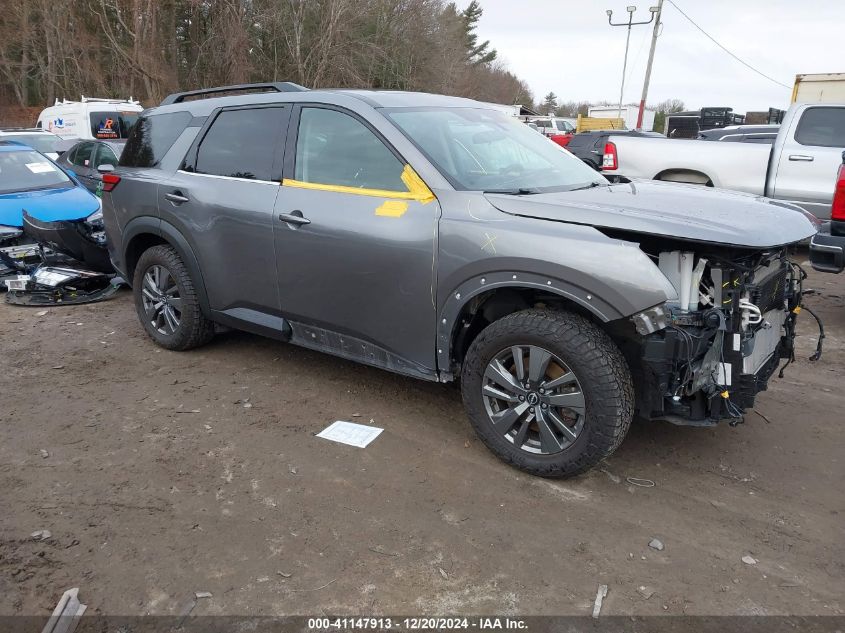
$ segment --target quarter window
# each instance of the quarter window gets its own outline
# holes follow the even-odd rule
[[[286,111],[282,108],[273,107],[233,110],[224,110],[215,119],[199,146],[194,172],[205,174],[268,181],[273,180],[272,175],[275,150],[282,133],[282,123]]]
[[[335,110],[308,107],[301,110],[296,150],[295,179],[304,182],[367,189],[407,192],[407,188],[401,178],[405,166],[370,129],[352,116]]]
[[[109,164],[115,166],[117,163],[117,158],[112,150],[107,146],[101,145],[98,149],[94,164],[91,166],[95,169],[102,165]]]
[[[804,112],[798,125],[795,135],[796,141],[802,145],[811,146],[840,148],[845,147],[845,108],[839,107],[811,107]]]
[[[120,166],[149,168],[157,165],[190,122],[192,118],[191,114],[186,111],[141,117],[133,127],[129,138],[120,159]]]

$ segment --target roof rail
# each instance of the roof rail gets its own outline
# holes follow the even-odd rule
[[[269,82],[265,83],[241,84],[208,88],[171,94],[164,98],[160,104],[163,106],[182,102],[187,98],[231,92],[297,92],[309,90],[306,88],[292,82]]]
[[[63,97],[61,101],[57,98],[55,99],[54,106],[65,105],[72,105],[91,102],[104,103],[119,104],[128,103],[134,105],[139,105],[140,103],[131,96],[127,99],[119,99],[87,97],[81,94],[81,100],[79,101],[69,100]]]
[[[42,128],[34,127],[0,127],[0,132],[46,132]]]

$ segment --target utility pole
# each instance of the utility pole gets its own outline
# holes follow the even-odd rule
[[[647,98],[652,68],[661,19],[663,2],[665,0],[658,0],[658,4],[656,8],[656,14],[649,56],[646,71],[641,99],[639,107],[636,129],[641,130],[643,122],[644,111]],[[654,12],[655,8],[649,9]]]
[[[620,94],[618,113],[618,118],[622,118],[621,115],[626,71],[631,29],[635,25],[645,25],[652,22],[657,11],[656,7],[650,8],[651,18],[647,21],[633,22],[633,14],[638,7],[630,5],[626,7],[629,16],[627,22],[613,23],[612,20],[613,10],[605,10],[608,17],[608,23],[612,26],[627,26],[627,33]]]

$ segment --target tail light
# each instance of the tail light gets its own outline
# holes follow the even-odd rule
[[[838,221],[845,221],[845,162],[843,162],[839,169],[835,187],[832,207],[831,212],[831,219]]]
[[[106,173],[102,175],[103,187],[103,192],[111,192],[117,185],[121,180],[120,176],[112,173]]]
[[[611,142],[606,142],[604,150],[602,164],[602,170],[616,170],[618,167],[618,161],[617,150],[615,144]]]

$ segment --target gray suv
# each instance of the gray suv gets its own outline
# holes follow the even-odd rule
[[[290,83],[225,87],[172,95],[140,116],[115,171],[104,174],[104,218],[113,265],[131,283],[141,324],[155,343],[176,351],[207,344],[220,323],[425,380],[447,382],[460,379],[465,407],[478,436],[502,460],[537,476],[572,476],[593,466],[619,447],[634,416],[696,426],[740,421],[782,359],[791,359],[803,272],[789,260],[788,246],[812,236],[815,227],[795,208],[763,198],[691,186],[642,181],[613,185],[575,157],[513,118],[476,101],[428,94],[353,90],[307,90]]]

